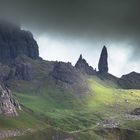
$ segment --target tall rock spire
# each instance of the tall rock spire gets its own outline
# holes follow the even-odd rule
[[[108,60],[108,55],[106,46],[104,46],[101,53],[98,65],[98,68],[100,73],[107,73],[108,71],[108,62],[107,58]]]

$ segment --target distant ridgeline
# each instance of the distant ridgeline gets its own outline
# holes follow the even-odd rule
[[[39,58],[39,52],[37,43],[34,39],[32,34],[28,31],[21,30],[19,26],[11,23],[2,21],[0,24],[0,99],[1,103],[0,108],[0,113],[9,116],[17,116],[18,114],[15,110],[20,108],[18,101],[13,97],[12,92],[8,89],[11,88],[13,83],[17,83],[15,87],[18,91],[20,91],[25,88],[20,89],[20,87],[17,88],[19,81],[27,81],[31,83],[34,81],[39,82],[46,78],[49,84],[60,85],[58,86],[74,93],[83,94],[87,93],[88,87],[86,80],[87,76],[91,76],[94,75],[98,77],[103,80],[110,80],[118,85],[122,88],[128,88],[126,89],[133,88],[140,89],[140,74],[135,72],[125,75],[120,78],[118,78],[108,73],[108,56],[107,49],[104,45],[99,60],[98,67],[99,71],[90,66],[86,61],[81,54],[77,62],[73,67],[71,63],[59,62],[55,61],[45,61]],[[9,88],[7,88],[7,84],[8,86]]]
[[[66,83],[70,85],[75,85],[71,88],[80,89],[82,84],[85,90],[86,89],[85,80],[83,77],[85,75],[95,75],[104,80],[110,80],[116,83],[123,88],[135,88],[140,89],[140,74],[139,74],[135,72],[129,74],[121,77],[122,78],[118,78],[108,73],[108,54],[106,46],[103,46],[99,60],[98,67],[98,71],[89,65],[85,59],[84,59],[81,54],[74,67],[73,65],[72,67],[71,63],[59,62],[51,62],[40,59],[39,55],[39,51],[37,43],[33,37],[32,33],[21,29],[20,26],[4,21],[0,21],[0,81],[4,82],[9,80],[11,79],[18,80],[31,81],[34,79],[36,80],[37,76],[42,74],[41,72],[43,71],[43,73],[42,77],[46,77],[47,74],[53,78],[58,82],[55,83],[58,83],[63,82],[60,84],[63,85],[62,83]],[[38,70],[36,66],[39,66],[39,70]]]
[[[3,62],[3,63],[16,58],[19,55],[25,55],[33,59],[37,59],[39,56],[38,46],[36,41],[35,41],[31,32],[23,30],[21,30],[19,26],[5,21],[0,21],[0,61]]]

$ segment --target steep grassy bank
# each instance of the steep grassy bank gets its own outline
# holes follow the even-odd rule
[[[23,120],[24,125],[29,128],[31,127],[38,128],[33,124],[37,124],[36,121],[40,121],[47,125],[49,125],[54,128],[58,128],[69,133],[77,139],[82,140],[88,139],[102,140],[103,136],[99,133],[102,129],[106,130],[108,128],[117,127],[121,130],[130,130],[135,131],[139,129],[140,123],[139,118],[132,118],[134,117],[128,114],[134,109],[140,106],[140,90],[126,90],[120,89],[112,83],[108,81],[103,81],[96,77],[97,76],[93,76],[88,79],[88,84],[90,88],[89,94],[84,97],[77,97],[72,93],[53,85],[48,83],[47,80],[42,81],[40,85],[33,84],[29,83],[24,83],[24,88],[23,92],[14,92],[15,96],[19,99],[20,103],[24,105],[28,109],[32,111],[29,113],[34,119],[31,118],[31,120],[27,117],[31,122],[27,125]],[[44,140],[49,133],[46,129],[44,131],[40,131],[21,138],[18,137],[14,139],[36,139],[40,136],[40,140]],[[108,140],[113,140],[117,133],[106,132],[104,137]],[[139,133],[134,133],[135,139],[139,138]],[[23,85],[22,81],[18,83],[21,88]],[[45,125],[41,127],[45,129]],[[124,133],[125,138],[126,133]]]

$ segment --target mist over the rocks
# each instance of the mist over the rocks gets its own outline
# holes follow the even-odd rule
[[[140,43],[139,39],[140,31],[140,11],[139,6],[140,2],[137,0],[117,0],[119,1],[111,0],[106,1],[102,0],[37,0],[35,1],[31,0],[0,0],[0,19],[6,19],[21,25],[23,29],[27,29],[34,33],[35,38],[36,38],[40,48],[40,55],[47,60],[51,60],[72,61],[73,66],[81,53],[86,58],[90,65],[97,68],[97,64],[99,57],[100,52],[103,46],[106,45],[108,49],[109,55],[109,72],[115,75],[119,76],[125,73],[132,71],[140,72],[139,64]]]

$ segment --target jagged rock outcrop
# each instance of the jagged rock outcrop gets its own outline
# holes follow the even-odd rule
[[[60,86],[65,88],[69,89],[68,88],[72,90],[78,94],[83,93],[81,92],[85,93],[88,89],[87,85],[86,84],[85,77],[84,79],[83,74],[68,62],[69,63],[60,62],[56,62],[52,73],[51,74],[52,77],[56,80],[56,84],[62,85]]]
[[[2,84],[0,84],[0,114],[2,114],[6,116],[13,117],[18,116],[18,114],[16,110],[17,109],[21,109],[19,104],[17,100],[15,100],[10,90]]]
[[[4,63],[8,63],[10,62],[18,56],[23,54],[33,59],[35,59],[39,58],[39,54],[37,42],[35,41],[31,32],[23,30],[20,29],[20,27],[11,23],[3,21],[0,21],[0,62]]]
[[[32,70],[33,72],[32,66],[29,61],[29,60],[33,60],[32,59],[24,55],[21,55],[19,56],[9,65],[0,64],[0,80],[1,82],[13,79],[18,80],[24,80],[28,81],[32,80]]]
[[[107,61],[108,57],[107,48],[104,46],[101,53],[98,65],[98,68],[100,73],[108,73],[108,59]]]
[[[92,75],[96,73],[96,71],[90,66],[89,65],[86,61],[86,60],[82,58],[82,56],[81,54],[76,64],[75,65],[76,68],[78,69],[83,73],[90,75]]]
[[[72,66],[71,63],[67,62],[69,63],[60,62],[56,62],[54,69],[52,73],[52,75],[54,78],[63,82],[65,82],[69,84],[73,84],[73,83],[78,81],[80,78],[79,74],[75,67]]]
[[[124,75],[118,80],[118,84],[123,88],[130,89],[140,89],[140,73],[132,72],[126,75]]]
[[[16,65],[16,70],[15,75],[18,80],[27,80],[28,81],[32,79],[32,73],[31,75],[32,69],[32,68],[30,64],[31,63],[21,63]]]
[[[24,80],[28,81],[32,80],[32,66],[28,61],[28,60],[27,56],[23,55],[21,56],[20,56],[15,59],[14,66],[15,66],[12,72],[11,73],[13,76],[14,74],[15,79],[20,80]]]

